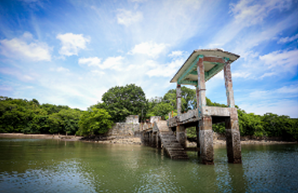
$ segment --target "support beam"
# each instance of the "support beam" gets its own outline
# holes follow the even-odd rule
[[[204,116],[199,122],[199,127],[200,131],[199,135],[200,141],[200,156],[202,160],[203,164],[210,165],[214,165],[213,158],[214,160],[213,138],[212,124],[212,120],[211,116]]]
[[[177,84],[176,93],[176,98],[177,112],[178,116],[181,115],[181,85]]]
[[[225,59],[221,58],[211,57],[204,57],[204,61],[209,62],[210,62],[225,63]]]
[[[182,125],[178,125],[176,128],[176,138],[183,148],[186,148],[186,128]]]
[[[231,163],[242,163],[241,154],[241,145],[239,128],[238,119],[237,109],[235,108],[231,108],[230,111],[230,117],[225,119],[226,135],[226,143],[228,162]]]
[[[230,66],[231,65],[229,61],[227,61],[225,66],[224,67],[224,71],[225,85],[226,89],[227,103],[228,107],[234,108],[235,107],[234,94],[233,89],[232,78]]]

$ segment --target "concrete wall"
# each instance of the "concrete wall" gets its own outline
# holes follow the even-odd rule
[[[124,137],[135,136],[135,133],[139,131],[139,116],[137,115],[131,115],[127,117],[126,118],[126,122],[118,122],[114,124],[112,128],[108,131],[107,136]]]

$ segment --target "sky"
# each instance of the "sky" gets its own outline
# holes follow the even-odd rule
[[[41,103],[49,103],[59,105],[66,105],[84,110],[100,101],[103,94],[110,88],[134,83],[143,89],[148,99],[157,96],[163,96],[168,90],[176,88],[176,85],[169,82],[188,57],[196,49],[204,49],[219,48],[240,55],[239,59],[231,64],[235,102],[239,107],[249,113],[262,114],[269,112],[280,115],[287,115],[293,118],[298,118],[298,0],[242,0],[238,1],[216,0],[203,1],[199,0],[108,0],[104,1],[96,0],[0,0],[0,95],[15,98],[20,98],[29,100],[36,99]],[[227,104],[223,75],[222,71],[206,83],[206,95],[214,102]]]

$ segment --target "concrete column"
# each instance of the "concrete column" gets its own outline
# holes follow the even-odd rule
[[[187,139],[186,134],[186,128],[182,125],[178,125],[176,128],[176,138],[180,144],[181,144],[183,148],[186,148],[186,137]]]
[[[235,107],[234,94],[233,90],[232,77],[231,73],[230,64],[228,61],[224,67],[224,73],[225,83],[227,99],[227,103],[228,107],[233,107],[231,108]]]
[[[149,132],[146,132],[146,144],[148,147],[149,143]]]
[[[197,64],[198,81],[199,97],[197,100],[197,102],[199,105],[199,112],[201,115],[201,108],[202,106],[206,106],[206,96],[205,91],[206,93],[205,82],[205,73],[204,69],[203,58],[200,58]]]
[[[144,132],[141,132],[141,142],[144,146],[145,142],[144,137]]]
[[[149,140],[149,144],[147,145],[151,146],[152,144],[152,132],[147,133],[150,134],[148,136]]]
[[[176,93],[176,98],[177,110],[177,114],[180,115],[181,113],[181,85],[177,84]]]
[[[198,156],[200,156],[200,135],[199,137],[200,133],[199,126],[198,124],[196,127],[197,142],[197,148]]]
[[[199,97],[199,88],[197,84],[196,89],[196,93],[197,105],[197,109],[199,109],[199,100],[200,102]]]
[[[210,116],[205,116],[199,121],[199,125],[200,133],[199,132],[200,140],[200,154],[203,164],[209,165],[213,165],[214,164],[213,159],[214,155],[213,142],[212,120],[212,117]]]
[[[157,133],[156,138],[156,148],[161,149],[161,140],[159,134],[160,133]]]
[[[230,108],[230,118],[226,118],[225,120],[226,134],[226,143],[228,162],[231,163],[242,163],[241,154],[241,145],[239,128],[238,119],[237,109],[235,108]]]
[[[153,133],[152,131],[152,147],[154,147],[155,149],[156,145],[156,133]]]

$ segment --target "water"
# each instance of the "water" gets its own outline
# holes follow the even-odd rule
[[[38,139],[0,139],[0,193],[11,192],[93,192],[298,192],[298,145],[250,145],[242,146],[243,165],[228,164],[225,147],[215,147],[215,166],[202,165],[195,152],[187,152],[191,160],[185,161],[174,161],[164,156],[162,151],[148,147],[129,145],[113,145],[79,142]]]

